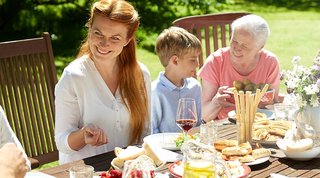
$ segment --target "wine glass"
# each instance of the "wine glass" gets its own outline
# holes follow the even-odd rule
[[[176,124],[183,130],[184,140],[186,139],[186,134],[190,129],[196,125],[198,119],[197,118],[197,113],[195,101],[193,98],[181,98],[179,100],[176,117]]]

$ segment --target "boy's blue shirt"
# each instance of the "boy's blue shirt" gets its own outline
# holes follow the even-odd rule
[[[165,76],[163,71],[159,73],[159,74],[157,79],[152,82],[151,87],[151,133],[153,134],[157,133],[170,132],[183,132],[177,125],[175,121],[176,114],[178,102],[180,98],[194,98],[196,102],[197,112],[198,118],[197,125],[201,125],[201,113],[202,115],[201,106],[201,88],[200,84],[196,79],[192,77],[184,79],[184,85],[180,88],[176,86],[169,80]]]

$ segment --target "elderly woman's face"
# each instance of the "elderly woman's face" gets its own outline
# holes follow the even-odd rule
[[[242,29],[235,29],[235,31],[231,39],[230,45],[230,49],[231,55],[235,58],[240,59],[238,60],[244,59],[242,60],[251,59],[260,51],[261,47],[258,46],[256,41],[254,37],[248,32]]]

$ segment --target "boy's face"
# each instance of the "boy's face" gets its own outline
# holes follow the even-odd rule
[[[196,76],[196,68],[199,66],[198,57],[200,53],[201,52],[199,52],[195,50],[192,50],[187,52],[178,58],[177,63],[178,63],[177,68],[178,71],[176,72],[179,72],[183,78],[194,77]]]

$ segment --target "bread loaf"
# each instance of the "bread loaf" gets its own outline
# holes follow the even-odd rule
[[[233,147],[238,145],[238,141],[234,140],[220,139],[222,140],[218,140],[214,142],[214,146],[216,150],[220,151],[227,147]]]
[[[244,148],[240,147],[229,147],[225,148],[222,150],[222,154],[228,156],[243,156],[248,154],[248,150]]]
[[[252,156],[256,159],[270,156],[271,155],[271,151],[268,149],[262,148],[258,148],[260,149],[254,149],[252,152]]]
[[[246,163],[255,161],[255,158],[251,155],[246,155],[242,157],[239,157],[239,161],[243,163]]]

